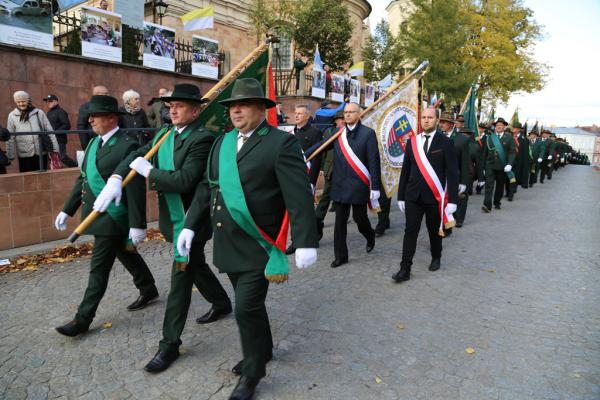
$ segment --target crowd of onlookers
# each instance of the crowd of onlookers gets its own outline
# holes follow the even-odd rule
[[[16,91],[13,95],[15,107],[8,115],[6,127],[0,126],[0,141],[6,143],[6,152],[0,147],[0,174],[5,174],[7,166],[17,161],[20,172],[36,171],[40,169],[47,169],[58,164],[67,167],[73,167],[78,164],[67,155],[67,144],[69,140],[69,135],[65,133],[37,135],[14,135],[20,132],[45,132],[64,131],[72,129],[68,112],[60,106],[59,99],[56,95],[50,94],[43,98],[45,111],[35,106],[34,101],[26,91]],[[119,127],[124,128],[157,128],[166,123],[170,123],[169,104],[157,99],[170,94],[167,89],[161,88],[157,97],[152,99],[144,110],[139,93],[131,89],[126,91],[122,95],[123,104],[120,109],[123,113],[119,119]],[[89,102],[85,102],[78,110],[76,129],[84,132],[78,133],[81,147],[84,151],[93,136],[89,122]],[[153,130],[143,131],[130,131],[130,135],[143,144],[147,143],[152,138]],[[109,95],[108,89],[103,86],[95,86],[92,91],[92,95]],[[43,155],[40,166],[40,151]]]

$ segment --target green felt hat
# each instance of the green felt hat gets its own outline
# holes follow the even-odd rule
[[[265,104],[268,109],[276,106],[275,102],[264,95],[264,92],[261,83],[257,80],[253,78],[245,78],[243,79],[238,79],[234,84],[230,97],[219,102],[221,105],[228,106],[234,102],[248,100],[259,100]]]
[[[124,114],[124,112],[119,110],[118,102],[116,98],[106,95],[95,95],[91,98],[88,110],[89,114]]]
[[[160,97],[161,102],[162,101],[168,102],[173,101],[186,101],[191,102],[204,103],[209,100],[203,98],[199,88],[196,85],[185,83],[181,84],[176,84],[173,91],[170,96]]]

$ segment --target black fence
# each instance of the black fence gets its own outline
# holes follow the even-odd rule
[[[62,53],[78,55],[81,55],[81,19],[77,12],[67,11],[53,16],[54,42],[55,49]],[[143,65],[144,39],[143,31],[124,24],[122,26],[122,63],[139,66]],[[179,41],[175,40],[175,72],[192,75],[192,63],[194,59],[194,53],[191,41]],[[222,68],[225,55],[222,51],[218,53],[219,63],[219,70],[218,77],[221,78],[223,74]]]

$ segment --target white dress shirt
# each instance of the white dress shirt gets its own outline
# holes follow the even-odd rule
[[[422,134],[417,136],[418,137],[420,137],[420,140],[418,144],[419,144],[420,148],[423,148],[424,144],[426,140],[426,136],[429,136],[429,140],[428,142],[426,154],[428,152],[430,147],[433,140],[434,134],[435,136],[435,130],[434,132],[428,133],[423,132]]]
[[[110,138],[119,130],[119,128],[118,126],[103,135],[100,136],[102,142],[101,143],[101,147],[105,145]]]

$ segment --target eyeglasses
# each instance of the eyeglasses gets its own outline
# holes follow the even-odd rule
[[[358,113],[358,111],[344,111],[344,114],[349,114]]]

